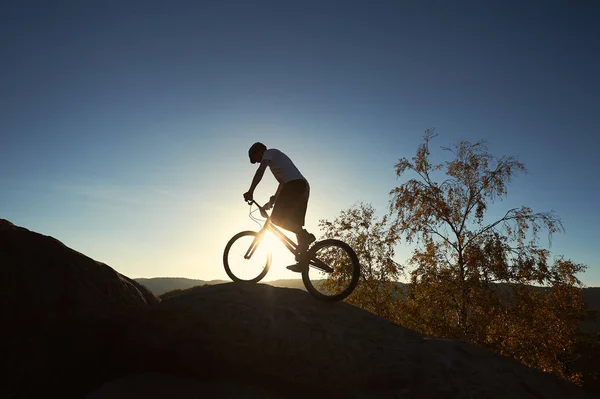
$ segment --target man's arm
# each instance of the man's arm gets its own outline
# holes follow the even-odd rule
[[[270,160],[263,160],[259,166],[255,174],[249,190],[248,190],[247,194],[250,194],[250,197],[254,196],[253,195],[254,190],[261,180],[267,167],[270,162]]]
[[[282,190],[283,184],[280,183],[275,194],[272,197],[271,195],[269,202],[263,207],[267,210],[270,210],[274,205],[276,201],[277,198]]]
[[[284,185],[280,183],[278,186],[277,190],[274,196],[272,197],[274,197],[273,202],[275,202],[275,201],[279,195],[282,190],[283,186]]]
[[[283,184],[280,183],[275,194],[269,198],[271,199],[269,201],[266,205],[265,203],[265,209],[267,210],[271,209],[274,205],[276,201],[276,200],[280,193],[283,187]]]

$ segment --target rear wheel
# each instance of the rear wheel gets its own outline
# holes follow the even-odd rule
[[[260,240],[257,240],[258,233],[253,231],[245,231],[237,234],[230,239],[225,248],[223,256],[223,261],[225,270],[228,275],[233,281],[255,283],[261,280],[267,273],[270,267],[272,258],[270,251],[267,250],[266,246],[257,245],[252,255],[249,259],[245,259],[245,255],[252,245],[260,244]]]
[[[360,265],[355,251],[347,244],[339,240],[331,239],[316,242],[309,250],[307,256],[309,260],[309,266],[302,271],[302,278],[305,286],[312,295],[319,299],[329,301],[337,301],[342,300],[352,293],[358,282],[360,275]]]

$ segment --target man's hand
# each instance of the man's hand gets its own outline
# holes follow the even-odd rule
[[[269,210],[273,207],[274,203],[273,205],[272,201],[267,202],[263,207],[265,210]]]
[[[249,202],[253,200],[253,192],[251,191],[249,191],[243,194],[245,202]]]
[[[270,197],[270,201],[263,206],[263,207],[265,210],[269,210],[274,206],[276,198],[277,198],[276,195],[274,195]]]

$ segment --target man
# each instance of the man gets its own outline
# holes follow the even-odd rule
[[[254,190],[261,180],[268,166],[279,183],[276,193],[264,207],[268,210],[275,206],[270,218],[273,223],[296,234],[298,242],[296,258],[299,263],[287,267],[287,269],[297,272],[302,272],[301,262],[310,244],[315,241],[315,236],[304,229],[305,219],[310,189],[308,182],[287,155],[277,149],[268,149],[263,143],[257,142],[250,147],[248,154],[252,164],[260,163],[252,181],[250,188],[244,195],[244,200],[252,202]]]

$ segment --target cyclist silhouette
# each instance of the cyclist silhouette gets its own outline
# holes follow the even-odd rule
[[[305,219],[310,191],[308,182],[288,156],[279,150],[274,148],[267,149],[263,143],[257,142],[250,147],[248,153],[251,164],[260,163],[248,191],[243,195],[245,201],[252,201],[254,190],[261,180],[268,166],[279,184],[276,192],[264,206],[266,210],[273,208],[271,215],[272,223],[296,234],[298,245],[296,257],[297,263],[286,268],[295,272],[302,272],[301,264],[310,244],[315,241],[315,236],[304,229]]]

